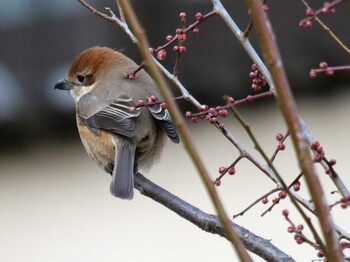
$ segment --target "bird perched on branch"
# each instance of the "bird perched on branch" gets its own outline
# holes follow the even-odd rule
[[[177,132],[167,109],[161,103],[157,103],[158,91],[152,78],[143,70],[139,71],[135,77],[128,77],[138,66],[130,59],[121,53],[105,47],[93,47],[80,53],[73,61],[66,77],[55,84],[55,89],[68,90],[76,102],[76,117],[78,129],[82,142],[89,156],[103,169],[112,175],[110,190],[114,196],[124,199],[133,199],[134,175],[140,167],[149,167],[158,159],[168,136],[173,142],[178,143],[179,139]]]

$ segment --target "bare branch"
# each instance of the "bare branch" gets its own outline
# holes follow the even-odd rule
[[[269,20],[264,11],[261,3],[253,0],[246,0],[251,10],[254,23],[263,52],[273,78],[276,85],[277,97],[280,107],[288,126],[300,165],[307,183],[309,190],[315,205],[322,230],[327,244],[325,251],[328,261],[342,261],[343,257],[341,252],[332,220],[324,198],[324,192],[315,171],[309,150],[308,142],[306,138],[304,129],[300,124],[295,104],[283,66],[275,38]]]
[[[149,46],[147,38],[142,29],[132,7],[129,2],[122,0],[119,2],[124,12],[124,14],[138,41],[139,50],[144,59],[149,72],[157,85],[167,104],[169,110],[178,129],[178,131],[183,141],[185,147],[200,176],[215,207],[224,229],[227,237],[229,239],[241,260],[248,262],[253,260],[251,258],[239,240],[235,232],[230,225],[231,222],[227,216],[222,203],[200,156],[198,151],[194,145],[193,141],[190,136],[180,111],[172,98],[174,98],[167,84],[153,60],[149,50]]]
[[[220,235],[227,238],[225,234],[221,223],[218,217],[214,215],[205,213],[205,212],[195,207],[169,192],[150,181],[138,172],[135,176],[135,188],[140,191],[140,193],[150,198],[163,205],[185,219],[207,232]],[[254,253],[267,261],[280,261],[291,262],[295,260],[285,253],[284,253],[276,247],[269,241],[256,235],[244,228],[230,221],[230,224],[244,245],[246,249]]]

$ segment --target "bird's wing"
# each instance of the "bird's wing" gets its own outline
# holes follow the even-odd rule
[[[112,103],[111,102],[108,106],[94,114],[86,118],[81,117],[84,124],[91,130],[98,133],[100,129],[108,130],[114,133],[128,137],[132,137],[135,136],[134,119],[140,115],[142,109],[134,107],[131,97],[124,96],[117,99]]]
[[[177,132],[174,124],[168,110],[167,109],[163,109],[160,104],[155,104],[157,105],[148,106],[148,108],[152,115],[160,125],[172,142],[176,143],[180,143],[180,139]]]

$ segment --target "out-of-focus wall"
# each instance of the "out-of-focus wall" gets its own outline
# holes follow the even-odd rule
[[[73,110],[73,104],[66,93],[54,91],[52,87],[57,80],[64,77],[71,59],[83,49],[96,45],[109,46],[123,51],[137,61],[141,62],[136,48],[117,26],[109,23],[94,15],[75,0],[54,0],[50,1],[40,0],[20,0],[14,1],[2,0],[0,14],[0,127],[2,134],[0,148],[11,146],[17,147],[34,137],[48,136],[57,133],[57,127],[64,125],[65,129],[74,127],[74,121],[69,116]],[[213,103],[221,100],[223,93],[239,97],[249,92],[249,69],[251,62],[237,41],[220,18],[215,17],[201,25],[199,34],[189,36],[186,42],[187,52],[183,57],[180,69],[180,78],[193,94],[205,103]],[[298,26],[300,19],[304,17],[304,9],[301,4],[292,0],[271,3],[269,13],[271,17],[290,80],[295,91],[305,94],[313,94],[328,91],[331,84],[332,89],[344,87],[349,75],[338,73],[336,84],[327,77],[322,76],[311,80],[307,77],[310,67],[316,67],[321,60],[325,60],[330,64],[345,64],[348,60],[342,51],[327,34],[316,25],[307,30],[301,30]],[[212,9],[210,1],[158,1],[152,0],[140,1],[134,0],[133,3],[152,45],[156,47],[165,42],[165,36],[173,33],[179,25],[178,14],[183,11],[188,14],[188,23],[193,22],[195,13],[199,12],[206,13]],[[336,15],[329,15],[322,17],[340,36],[344,42],[349,42],[350,38],[343,20],[347,18],[349,3],[345,3],[337,10]],[[249,21],[244,1],[223,1],[239,26],[243,29]],[[103,12],[105,5],[115,10],[115,1],[104,0],[88,2]],[[164,63],[171,71],[175,56],[169,50],[168,58]],[[251,39],[255,45],[255,36],[253,32]],[[319,5],[318,0],[309,4]],[[8,143],[10,138],[16,139]]]

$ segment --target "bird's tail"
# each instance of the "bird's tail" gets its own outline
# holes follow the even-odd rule
[[[121,146],[117,145],[116,148],[115,160],[114,167],[112,175],[112,181],[110,187],[110,192],[116,197],[123,199],[132,199],[134,195],[134,168],[135,152],[136,148],[134,145],[130,145],[126,144]]]

